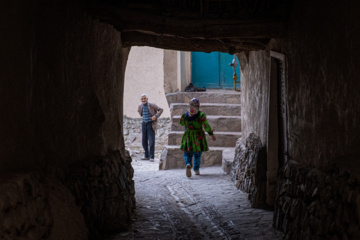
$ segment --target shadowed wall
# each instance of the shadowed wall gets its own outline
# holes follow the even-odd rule
[[[0,200],[6,207],[8,199],[17,199],[16,194],[28,194],[28,197],[19,199],[24,209],[33,208],[37,194],[28,189],[40,185],[43,202],[37,213],[19,214],[19,208],[0,209],[2,216],[11,220],[5,225],[1,224],[0,233],[2,237],[25,237],[34,236],[38,239],[58,231],[64,231],[65,224],[58,220],[52,222],[56,217],[56,209],[64,208],[60,195],[51,191],[43,176],[52,180],[57,188],[62,189],[63,185],[57,178],[67,185],[69,210],[63,212],[69,215],[61,220],[67,222],[71,217],[71,212],[85,215],[88,226],[91,233],[122,228],[129,222],[135,202],[130,161],[125,155],[122,128],[122,116],[123,82],[126,63],[129,50],[122,48],[120,33],[111,26],[93,19],[79,5],[65,1],[6,1],[2,3],[0,30],[2,34],[0,53],[1,60],[0,69],[0,133],[0,171],[9,173],[1,181],[1,192],[5,193]],[[42,219],[41,214],[48,214],[50,219],[46,229],[42,230],[40,223],[33,223],[29,229],[18,229],[22,217],[26,223],[28,217]],[[73,230],[79,234],[67,237],[74,239],[87,238],[82,220]],[[122,219],[123,225],[105,224],[112,219]],[[107,213],[107,204],[112,204],[114,212]],[[37,172],[37,178],[22,172]],[[94,178],[99,178],[97,185],[91,182]],[[12,191],[12,186],[17,186],[18,191]],[[122,206],[113,205],[113,200]],[[91,207],[84,204],[91,202]]]
[[[268,49],[284,53],[286,58],[286,80],[285,84],[287,116],[288,162],[280,162],[279,183],[275,209],[274,225],[286,233],[289,239],[335,239],[359,239],[360,205],[359,199],[360,193],[359,156],[360,128],[359,94],[360,84],[359,57],[360,48],[358,43],[360,39],[359,18],[358,12],[360,5],[354,2],[346,4],[338,2],[307,2],[294,1],[290,13],[286,37],[272,41]],[[267,101],[269,89],[270,53],[266,51],[257,51],[238,55],[246,67],[242,67],[242,124],[245,138],[252,132],[260,136],[261,140],[265,140],[268,125]],[[353,213],[356,208],[357,214]]]

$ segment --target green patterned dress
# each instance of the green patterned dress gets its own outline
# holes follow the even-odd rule
[[[213,135],[213,131],[210,126],[208,122],[205,114],[199,111],[199,114],[194,120],[190,121],[188,120],[191,119],[184,114],[181,116],[180,123],[181,125],[187,127],[181,141],[180,149],[186,152],[197,152],[208,151],[208,146],[204,130],[210,135]]]

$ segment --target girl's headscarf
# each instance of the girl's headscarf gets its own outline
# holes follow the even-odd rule
[[[198,99],[197,98],[193,98],[189,103],[189,115],[192,116],[196,115],[199,111],[200,104]]]

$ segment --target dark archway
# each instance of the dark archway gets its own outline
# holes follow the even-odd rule
[[[0,30],[1,34],[1,67],[0,107],[1,125],[0,164],[2,176],[0,189],[6,194],[0,195],[1,215],[10,222],[1,225],[0,236],[6,238],[26,237],[45,238],[53,234],[66,234],[67,239],[86,239],[86,226],[94,234],[104,231],[119,230],[128,224],[134,208],[132,170],[124,149],[121,121],[122,116],[123,78],[128,51],[131,46],[149,46],[191,51],[239,53],[243,62],[242,79],[249,84],[242,85],[242,119],[246,135],[255,132],[264,143],[267,139],[268,85],[271,49],[287,55],[288,73],[287,79],[288,129],[289,161],[280,170],[276,227],[284,230],[290,239],[324,238],[360,238],[358,153],[360,138],[360,111],[356,103],[360,101],[359,89],[360,37],[359,3],[336,1],[289,1],[270,0],[248,1],[157,1],[150,4],[146,1],[83,1],[79,2],[61,1],[17,1],[2,2]],[[69,218],[78,220],[69,223]]]
[[[121,34],[122,43],[124,47],[139,46],[151,46],[166,49],[207,52],[218,51],[233,54],[237,52],[265,49],[270,39],[284,36],[285,26],[287,15],[288,1],[277,1],[265,0],[259,1],[231,0],[229,1],[159,1],[148,3],[141,1],[95,1],[91,4],[85,4],[88,10],[97,18],[114,26]]]

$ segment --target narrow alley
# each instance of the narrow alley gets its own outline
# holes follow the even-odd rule
[[[0,240],[56,239],[79,240],[162,239],[219,239],[360,240],[360,106],[360,1],[262,0],[191,1],[97,0],[12,0],[2,2],[0,10],[0,173]],[[182,152],[180,146],[184,130],[180,120],[194,97],[199,98],[198,111],[203,112],[216,137],[216,141],[207,135],[208,149],[203,156],[199,176],[186,177]],[[146,124],[151,131],[149,117],[159,122],[155,138],[156,147],[161,153],[160,157],[155,155],[155,162],[141,162],[127,150],[130,144],[136,154],[142,149],[142,120],[138,111],[142,93],[149,94],[149,102],[169,111],[160,116],[144,110]],[[250,207],[273,206],[273,212]],[[235,181],[223,173],[222,168],[237,177]],[[127,85],[132,85],[136,91],[128,91]],[[231,91],[235,96],[228,96],[225,91]],[[218,89],[213,95],[208,89]],[[140,56],[134,62],[132,56]]]
[[[193,174],[191,178],[185,177],[185,169],[175,169],[163,171],[158,171],[158,161],[152,162],[133,159],[134,176],[137,204],[135,218],[131,230],[109,238],[109,240],[132,239],[225,239],[274,240],[283,238],[283,234],[275,231],[272,227],[273,212],[251,208],[246,194],[236,188],[232,183],[229,175],[224,175],[220,166],[208,167],[201,168],[201,175],[197,176]]]

